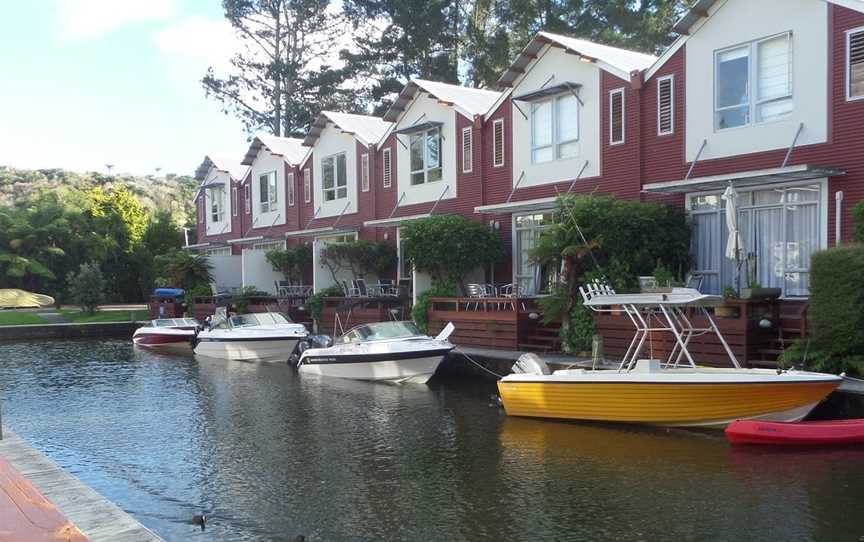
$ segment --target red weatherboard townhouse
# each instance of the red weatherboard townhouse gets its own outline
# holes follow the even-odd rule
[[[510,255],[493,269],[476,271],[478,281],[518,282],[527,294],[545,291],[551,270],[536,269],[526,255],[552,217],[556,194],[569,191],[664,202],[684,207],[693,220],[695,271],[704,276],[703,291],[718,293],[735,282],[734,265],[724,254],[726,230],[721,194],[731,182],[739,194],[739,224],[745,251],[756,255],[757,283],[780,288],[789,299],[808,296],[810,254],[852,236],[851,207],[864,197],[864,10],[861,0],[700,0],[675,27],[680,37],[660,58],[543,32],[534,37],[499,81],[500,92],[420,80],[409,82],[384,118],[325,112],[315,122],[304,142],[270,137],[257,138],[243,163],[252,166],[236,199],[241,211],[224,232],[211,220],[219,215],[199,208],[199,249],[222,255],[226,242],[241,261],[242,283],[272,291],[275,274],[257,251],[288,241],[313,243],[316,255],[324,243],[353,238],[387,241],[399,247],[399,224],[432,214],[457,213],[488,224],[501,234]],[[275,201],[261,201],[262,174],[277,172]],[[333,279],[316,261],[309,280],[318,290],[331,284]],[[229,215],[235,206],[228,193],[212,189],[203,174],[204,193],[223,197]],[[405,277],[411,272],[402,262],[391,278]],[[425,287],[429,280],[413,273],[416,291]],[[251,185],[252,216],[243,212]],[[281,154],[281,167],[268,161]],[[293,152],[278,147],[289,142]]]

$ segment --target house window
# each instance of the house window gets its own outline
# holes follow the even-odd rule
[[[411,135],[409,145],[410,153],[411,185],[418,185],[442,180],[441,140],[440,128],[428,129]]]
[[[262,241],[253,244],[251,248],[254,250],[266,251],[279,250],[284,250],[286,245],[285,241]]]
[[[292,172],[287,175],[287,198],[289,206],[295,206],[295,174]]]
[[[361,190],[364,192],[368,192],[370,189],[370,170],[369,155],[365,153],[361,155]]]
[[[210,209],[211,217],[211,222],[216,223],[222,222],[225,218],[224,205],[225,192],[224,187],[217,187],[209,190]]]
[[[672,75],[658,79],[657,83],[658,91],[658,135],[668,135],[674,133],[674,79]]]
[[[392,182],[392,164],[391,160],[392,152],[390,148],[385,148],[382,153],[383,163],[383,186],[386,188],[391,186]]]
[[[557,97],[533,103],[531,109],[532,163],[542,163],[560,159],[570,158],[578,154],[579,127],[578,122],[578,101],[573,94],[568,93]]]
[[[610,113],[610,144],[614,145],[623,143],[625,135],[624,126],[624,88],[614,90],[610,92],[609,109]]]
[[[336,155],[330,156],[322,159],[321,165],[322,171],[322,182],[324,201],[332,201],[340,199],[347,198],[347,189],[346,156],[344,152]]]
[[[689,196],[689,211],[693,226],[692,249],[694,261],[694,272],[704,276],[702,290],[706,293],[720,294],[727,287],[747,287],[749,282],[758,283],[761,287],[780,287],[785,297],[808,296],[810,284],[810,263],[812,254],[822,247],[822,212],[824,204],[820,184],[742,192],[738,196],[738,223],[745,262],[740,266],[740,274],[736,281],[736,262],[724,255],[728,236],[725,214],[725,202],[719,193]]]
[[[719,130],[775,120],[787,115],[793,110],[792,89],[792,33],[786,33],[717,52],[715,56],[715,128]]]
[[[232,187],[232,203],[231,201],[232,216],[237,217],[239,212],[238,195],[238,191],[237,187]]]
[[[521,294],[533,295],[539,293],[548,293],[555,280],[555,266],[550,264],[539,266],[531,256],[531,252],[536,246],[544,229],[553,223],[553,213],[533,213],[514,216],[514,276]]]
[[[250,185],[248,184],[244,186],[244,210],[245,214],[251,213],[251,196],[250,191],[251,193]]]
[[[206,207],[205,198],[202,193],[202,195],[199,199],[197,207],[198,209],[198,213],[199,223],[204,223],[205,221]]]
[[[864,99],[864,27],[847,32],[847,98],[851,100],[856,99]]]
[[[209,257],[216,256],[231,256],[232,252],[231,247],[220,247],[218,248],[213,248],[205,251],[205,255]]]
[[[277,180],[276,171],[264,174],[259,176],[259,204],[261,213],[268,213],[277,210],[278,196]]]
[[[311,168],[305,168],[303,173],[304,185],[304,203],[311,203]]]
[[[500,167],[504,165],[504,119],[496,119],[493,123],[493,167]]]
[[[470,173],[473,169],[473,131],[471,127],[467,127],[462,129],[462,169],[463,173]]]

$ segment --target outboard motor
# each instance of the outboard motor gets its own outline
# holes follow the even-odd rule
[[[526,353],[519,357],[512,367],[512,372],[516,374],[543,375],[549,375],[551,372],[547,364],[536,353]]]
[[[306,350],[312,348],[327,348],[333,345],[333,339],[327,335],[310,335],[298,343],[298,354],[302,354]]]

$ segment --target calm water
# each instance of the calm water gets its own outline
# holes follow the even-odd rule
[[[285,540],[302,533],[310,540],[860,540],[864,524],[857,515],[864,503],[864,449],[801,452],[731,449],[719,433],[599,427],[506,418],[501,409],[489,406],[490,385],[434,381],[429,387],[381,385],[300,377],[290,368],[156,355],[134,350],[126,341],[69,341],[65,342],[0,344],[0,382],[3,386],[3,415],[6,425],[168,540]],[[204,533],[188,521],[203,510],[211,517]]]

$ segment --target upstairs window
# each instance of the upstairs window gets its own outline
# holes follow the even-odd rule
[[[793,108],[792,73],[791,65],[792,53],[792,33],[786,33],[717,52],[715,56],[715,128],[719,130],[780,119],[789,114]]]
[[[624,89],[618,89],[610,92],[610,144],[614,145],[623,143],[625,138],[624,121]]]
[[[439,128],[434,128],[411,135],[409,144],[410,154],[410,179],[413,186],[442,180],[441,136]]]
[[[223,221],[225,217],[224,208],[225,189],[221,187],[217,187],[210,190],[209,198],[210,202],[211,222],[217,223]]]
[[[330,156],[322,159],[322,182],[324,201],[334,201],[340,199],[347,198],[347,187],[346,156],[344,152],[336,155]]]
[[[499,167],[503,166],[505,161],[504,156],[504,119],[496,119],[493,123],[493,167]]]
[[[251,203],[250,184],[246,184],[244,187],[244,210],[245,214],[251,214]]]
[[[201,197],[198,202],[198,217],[199,223],[204,223],[205,221],[206,207],[205,198]]]
[[[287,175],[287,198],[289,206],[295,206],[295,174],[292,172]]]
[[[668,76],[663,78],[658,79],[658,135],[668,135],[674,133],[674,86],[673,88],[674,81],[673,76]]]
[[[390,148],[385,148],[382,153],[383,165],[383,186],[386,188],[391,186],[392,182],[392,152]]]
[[[238,200],[238,191],[237,187],[232,187],[232,200],[231,204],[232,214],[234,217],[238,216],[239,211]]]
[[[259,176],[259,204],[261,213],[269,213],[277,210],[278,198],[277,180],[276,171],[264,174]]]
[[[311,203],[311,168],[305,168],[303,173],[304,191],[304,203]]]
[[[570,93],[553,98],[532,103],[531,112],[532,163],[542,163],[562,159],[570,158],[578,154],[579,125],[578,120],[578,102],[575,96]]]
[[[365,153],[361,155],[361,190],[364,192],[368,192],[370,189],[370,170],[369,155]]]
[[[462,169],[463,173],[470,173],[473,168],[473,131],[471,127],[467,127],[462,129]]]
[[[864,28],[858,28],[847,33],[847,57],[848,61],[847,74],[847,97],[849,100],[864,99]]]

